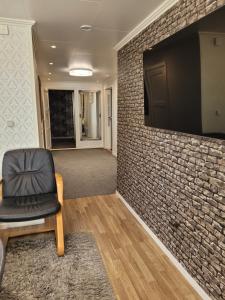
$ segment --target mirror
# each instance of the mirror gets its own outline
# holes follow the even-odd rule
[[[166,39],[144,52],[143,56],[144,74],[144,101],[145,125],[147,126],[165,129],[215,138],[225,139],[225,7],[222,8],[203,18]]]
[[[89,91],[79,91],[80,105],[80,123],[81,141],[88,140],[100,140],[101,138],[101,92],[99,91],[95,92]]]

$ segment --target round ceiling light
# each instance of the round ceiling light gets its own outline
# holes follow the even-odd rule
[[[50,47],[54,49],[56,49],[56,45],[51,45]]]
[[[91,69],[77,68],[76,69],[72,69],[69,71],[69,75],[71,76],[86,77],[91,76],[93,75],[93,71]]]
[[[90,25],[83,25],[79,27],[81,28],[80,29],[83,31],[91,31],[92,30],[92,26]]]

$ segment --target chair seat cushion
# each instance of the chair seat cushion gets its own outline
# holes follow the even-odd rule
[[[57,213],[60,208],[60,204],[57,198],[57,194],[50,193],[46,194],[42,194],[29,196],[14,197],[10,197],[4,198],[0,203],[0,222],[15,222],[33,220],[43,218]]]

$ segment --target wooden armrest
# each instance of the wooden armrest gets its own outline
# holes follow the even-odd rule
[[[63,179],[61,175],[62,174],[56,173],[55,174],[56,182],[57,190],[58,200],[60,203],[62,207],[63,205]]]

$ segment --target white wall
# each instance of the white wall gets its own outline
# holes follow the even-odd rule
[[[200,33],[201,68],[202,88],[202,125],[203,133],[225,133],[225,107],[224,103],[225,95],[225,86],[224,82],[225,74],[225,34],[217,33]],[[221,44],[219,45],[215,45],[215,38]]]
[[[112,88],[112,154],[117,157],[117,107],[118,103],[117,96],[118,98],[117,85],[117,77],[115,76],[110,78],[108,78],[104,83],[104,87],[103,85],[104,91],[104,102],[105,106],[104,108],[105,112],[104,125],[104,129],[106,137],[105,140],[105,147],[107,150],[110,146],[110,142],[109,137],[110,139],[108,128],[108,114],[107,101],[107,97],[106,92],[105,94],[106,89]]]
[[[117,157],[117,77],[115,76],[105,80],[103,85],[91,82],[90,83],[86,82],[54,82],[52,81],[42,82],[42,95],[44,95],[48,89],[52,89],[73,90],[74,92],[75,102],[78,98],[78,94],[79,90],[87,90],[94,91],[101,90],[101,96],[103,100],[102,103],[102,110],[101,108],[102,114],[102,142],[101,147],[108,149],[109,142],[108,127],[107,129],[108,124],[107,105],[107,100],[105,90],[112,87],[112,115],[113,119],[112,126],[113,143],[112,148],[112,154]],[[93,148],[98,147],[99,142],[92,141],[88,144],[83,147],[86,148],[93,144]],[[76,111],[75,114],[75,118],[76,122],[79,122],[79,113],[78,116]],[[43,105],[46,106],[46,104]],[[77,130],[76,133],[77,135]]]
[[[33,23],[30,21],[23,21],[0,18],[0,24],[8,26],[8,34],[4,35],[0,34],[0,171],[2,168],[2,160],[4,152],[10,149],[29,147],[39,147],[39,140],[37,114],[35,83],[34,69],[33,52],[31,28]]]

